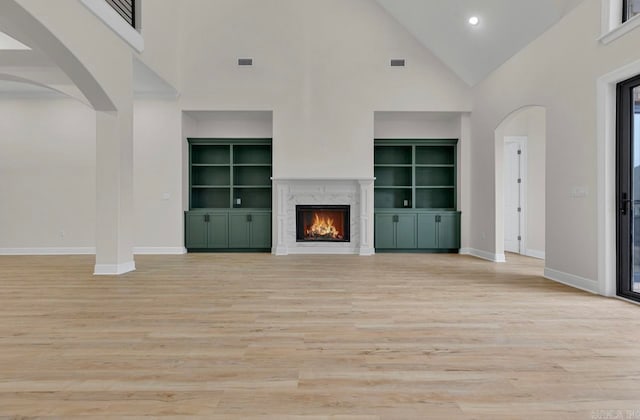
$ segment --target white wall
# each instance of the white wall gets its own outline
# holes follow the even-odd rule
[[[96,219],[96,112],[73,99],[57,98],[27,99],[0,99],[0,221],[0,253],[94,252]],[[134,175],[135,247],[137,252],[147,253],[180,252],[183,247],[182,166],[178,160],[181,155],[181,125],[180,114],[176,101],[154,100],[140,100],[135,103],[134,136]]]
[[[140,9],[140,13],[142,21],[140,31],[144,39],[145,45],[144,51],[140,54],[140,58],[160,76],[175,88],[179,90],[179,72],[180,64],[178,58],[178,50],[180,43],[181,32],[180,21],[180,14],[185,5],[175,0],[142,0]]]
[[[274,177],[373,177],[374,111],[470,111],[471,101],[468,87],[421,45],[375,2],[366,0],[283,0],[266,2],[262,0],[192,0],[183,12],[183,42],[181,46],[182,85],[181,104],[185,110],[273,110]],[[389,59],[398,57],[407,59],[407,68],[389,68]],[[238,57],[253,57],[255,66],[242,69],[236,65]],[[329,150],[331,158],[324,159],[317,156],[326,156]]]
[[[273,134],[273,119],[272,112],[268,111],[185,111],[186,115],[195,121],[195,126],[191,126],[191,136],[195,137],[210,138],[271,138]]]
[[[40,253],[55,252],[51,248],[62,248],[69,252],[94,252],[96,217],[95,169],[96,149],[96,112],[73,99],[12,99],[2,98],[0,105],[0,253]]]
[[[183,210],[183,187],[182,146],[180,141],[182,137],[182,121],[176,100],[148,100],[137,100],[134,104],[134,189],[135,233],[134,240],[136,252],[157,253],[173,253],[180,252],[184,246]]]
[[[458,139],[460,135],[460,113],[422,112],[375,112],[374,119],[374,134],[375,138],[424,139],[428,138],[443,139]]]
[[[494,173],[495,158],[494,131],[507,115],[526,105],[541,105],[547,109],[546,152],[546,267],[549,272],[559,273],[563,280],[597,292],[597,201],[596,128],[597,113],[596,82],[599,77],[640,58],[640,29],[629,33],[607,45],[600,44],[601,4],[599,0],[585,0],[574,11],[493,73],[473,90],[474,110],[472,117],[473,146],[472,185],[473,214],[471,239],[473,247],[491,253],[496,251],[494,196],[495,192]],[[575,187],[586,188],[589,194],[584,197],[573,197],[572,192]],[[482,232],[489,233],[483,238]]]

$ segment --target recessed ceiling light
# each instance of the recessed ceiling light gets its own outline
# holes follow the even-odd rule
[[[468,19],[469,24],[472,24],[470,25],[475,26],[479,24],[479,18],[477,16],[473,16]]]

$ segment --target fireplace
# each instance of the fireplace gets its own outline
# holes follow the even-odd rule
[[[296,242],[350,242],[350,205],[296,205]]]

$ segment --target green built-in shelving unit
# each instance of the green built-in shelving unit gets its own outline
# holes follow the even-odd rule
[[[456,211],[457,183],[457,139],[424,139],[420,140],[386,139],[376,139],[374,144],[375,208],[375,250],[390,251],[457,252],[460,246],[460,213]]]
[[[272,158],[271,139],[219,139],[189,138],[189,210],[185,215],[185,243],[187,250],[194,251],[252,250],[259,251],[269,251],[271,246],[272,170]]]

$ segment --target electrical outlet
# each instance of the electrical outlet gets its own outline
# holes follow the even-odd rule
[[[64,238],[65,236],[65,232],[64,230],[60,230],[59,235],[60,233],[60,238]]]

